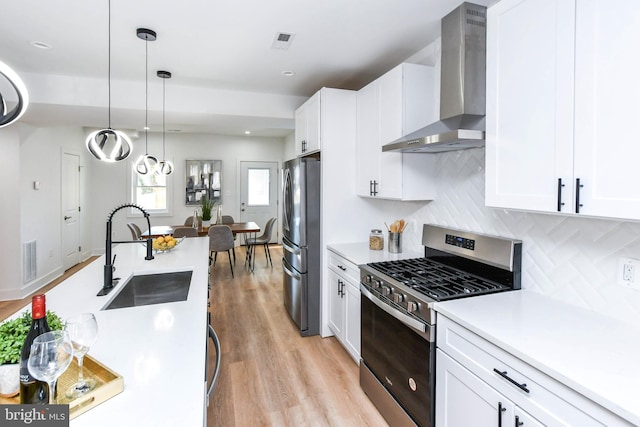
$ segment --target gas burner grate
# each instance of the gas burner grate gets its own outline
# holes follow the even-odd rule
[[[403,260],[378,262],[369,264],[373,268],[413,289],[430,297],[437,301],[442,301],[469,296],[496,292],[510,289],[507,286],[489,281],[424,258],[415,258]]]

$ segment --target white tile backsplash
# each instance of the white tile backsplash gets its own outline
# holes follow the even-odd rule
[[[570,216],[512,211],[484,207],[484,148],[437,154],[414,154],[419,155],[437,155],[440,180],[438,199],[428,203],[409,217],[413,232],[405,234],[406,249],[421,250],[421,224],[430,223],[478,232],[516,238],[523,241],[522,286],[550,297],[593,310],[640,326],[640,291],[622,288],[616,284],[616,268],[619,257],[640,258],[640,223]]]

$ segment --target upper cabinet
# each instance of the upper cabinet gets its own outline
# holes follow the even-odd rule
[[[322,91],[318,91],[301,106],[295,112],[295,152],[296,156],[302,156],[316,152],[321,149],[321,95]]]
[[[640,155],[640,146],[627,131],[640,114],[636,100],[640,97],[640,83],[635,75],[640,63],[640,57],[631,54],[640,35],[640,5],[634,0],[502,0],[488,10],[487,57],[486,202],[487,206],[627,219],[640,219],[640,189],[635,183],[638,177],[636,160]]]
[[[437,120],[437,104],[435,92],[435,73],[433,67],[406,63],[398,66],[357,92],[357,134],[356,191],[359,196],[401,200],[432,200],[436,194],[435,175],[435,156],[427,154],[382,153],[382,146]]]

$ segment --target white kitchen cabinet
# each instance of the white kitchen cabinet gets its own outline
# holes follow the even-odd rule
[[[627,422],[580,394],[548,376],[439,313],[437,318],[436,393],[436,424],[443,427],[468,425],[493,427],[499,425],[498,416],[500,412],[502,425],[515,426],[517,416],[521,427],[538,426],[579,426],[583,427],[600,426],[631,426]]]
[[[296,156],[302,156],[316,152],[321,149],[321,104],[322,90],[317,92],[295,111],[295,152]]]
[[[363,88],[357,93],[357,157],[356,170],[357,180],[356,189],[359,196],[403,200],[429,200],[434,199],[437,191],[435,175],[435,156],[421,153],[398,153],[382,152],[382,146],[437,120],[435,89],[436,85],[433,67],[415,64],[403,63]]]
[[[640,85],[634,71],[640,64],[640,58],[631,54],[640,35],[640,4],[632,0],[503,0],[488,9],[487,41],[486,205],[496,207],[617,218],[640,219],[640,189],[634,184],[637,179],[636,158],[640,157],[640,146],[629,136],[626,124],[634,123],[640,109],[635,101],[640,95]]]
[[[355,264],[329,249],[327,250],[328,258],[328,275],[330,287],[329,327],[354,360],[359,364],[360,354],[360,304],[359,269]]]
[[[471,426],[484,427],[494,427],[499,425],[525,427],[540,427],[545,426],[531,416],[453,359],[438,349],[436,368],[437,373],[436,390],[436,415],[437,425],[441,427]]]

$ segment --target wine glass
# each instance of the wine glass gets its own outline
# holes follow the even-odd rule
[[[83,358],[90,348],[96,341],[98,337],[98,326],[94,314],[90,313],[84,313],[67,319],[64,329],[70,337],[74,353],[77,359],[79,368],[78,381],[66,391],[66,396],[70,398],[75,398],[80,396],[95,388],[96,384],[95,380],[88,378],[84,378],[83,371]]]
[[[55,385],[58,378],[69,366],[73,357],[73,348],[68,334],[64,331],[50,331],[36,337],[32,343],[31,350],[28,361],[28,370],[31,375],[38,380],[47,382],[49,389],[49,404],[55,404]]]

